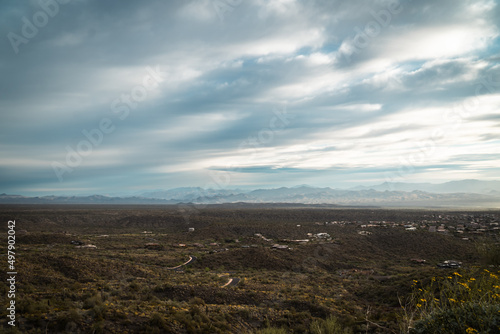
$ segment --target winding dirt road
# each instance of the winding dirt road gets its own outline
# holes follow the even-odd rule
[[[195,261],[197,258],[193,256],[189,256],[189,260],[186,262],[180,265],[173,267],[168,267],[165,269],[172,270],[178,270],[187,265]]]

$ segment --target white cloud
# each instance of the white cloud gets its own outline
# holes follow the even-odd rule
[[[426,59],[447,58],[461,56],[469,54],[474,51],[483,50],[492,40],[498,36],[498,31],[494,27],[486,26],[449,25],[441,27],[427,27],[419,28],[409,27],[404,31],[393,32],[389,38],[385,39],[382,43],[378,44],[378,50],[382,55],[386,55],[387,62],[415,60]]]
[[[401,160],[421,151],[421,144],[433,140],[436,148],[419,163],[421,170],[405,177],[433,179],[434,175],[490,177],[498,164],[498,111],[500,96],[496,86],[481,89],[480,95],[474,97],[478,82],[488,74],[498,83],[500,68],[495,58],[498,42],[497,1],[415,1],[405,3],[402,12],[392,17],[391,22],[348,59],[344,56],[355,48],[356,27],[363,28],[375,18],[369,12],[385,10],[388,2],[265,0],[237,3],[220,18],[212,0],[123,4],[75,2],[27,44],[20,46],[21,55],[15,57],[9,45],[0,49],[3,75],[0,79],[2,116],[0,130],[2,143],[0,165],[10,170],[9,176],[0,177],[0,186],[23,182],[22,166],[34,169],[32,189],[57,189],[46,177],[50,161],[64,159],[66,145],[76,145],[82,138],[81,131],[98,125],[101,119],[110,115],[110,103],[143,82],[147,66],[159,66],[165,77],[158,88],[148,92],[148,97],[125,122],[117,122],[117,128],[82,164],[67,185],[68,189],[78,189],[87,182],[92,190],[116,185],[103,179],[119,170],[135,181],[122,187],[136,187],[142,180],[148,188],[169,177],[178,183],[166,186],[182,186],[183,180],[201,181],[211,167],[239,166],[323,170],[351,169],[359,172],[360,180],[383,179],[381,170],[397,168]],[[239,149],[239,144],[268,126],[271,110],[286,101],[295,119],[274,134],[273,140],[245,150]],[[18,22],[24,6],[17,4],[1,4],[7,22]],[[232,179],[247,183],[268,182],[249,173],[245,177]],[[471,151],[483,154],[482,159],[471,161],[461,157]],[[446,133],[434,140],[436,129]]]

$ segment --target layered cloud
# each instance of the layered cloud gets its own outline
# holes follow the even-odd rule
[[[499,38],[500,7],[498,1],[360,1],[284,0],[262,1],[188,0],[131,2],[59,1],[36,2],[3,1],[0,7],[2,42],[0,50],[0,192],[31,194],[58,193],[123,193],[137,190],[183,186],[275,186],[304,184],[338,187],[393,181],[445,181],[463,178],[498,179],[500,129],[499,122],[500,89]]]

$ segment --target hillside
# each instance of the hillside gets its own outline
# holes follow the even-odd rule
[[[498,238],[499,211],[485,212],[365,209],[347,209],[338,207],[214,205],[192,211],[187,215],[176,206],[110,206],[96,205],[0,206],[0,220],[16,219],[17,310],[19,326],[23,333],[36,333],[40,327],[52,333],[80,332],[85,333],[256,333],[268,327],[283,327],[295,333],[309,333],[313,322],[324,322],[333,315],[340,324],[357,332],[390,333],[397,329],[401,309],[398,298],[409,296],[413,280],[425,282],[437,275],[450,274],[450,270],[437,268],[436,264],[452,259],[464,263],[459,272],[469,271],[488,263],[478,248],[482,240]],[[429,226],[444,226],[443,232],[429,232]],[[6,272],[0,272],[0,279],[6,280]],[[5,310],[0,313],[5,319]]]

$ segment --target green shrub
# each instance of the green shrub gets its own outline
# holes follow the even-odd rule
[[[256,333],[260,334],[287,334],[287,333],[286,329],[282,328],[277,328],[272,327],[268,328],[261,330]]]
[[[189,304],[192,305],[198,305],[203,306],[205,305],[205,301],[202,299],[198,297],[193,297],[193,298],[189,300]]]
[[[102,306],[102,301],[101,297],[97,294],[95,294],[95,295],[86,299],[83,304],[83,308],[85,309],[89,309],[93,308],[97,306]]]
[[[414,281],[414,291],[409,304],[404,309],[406,315],[413,314],[416,319],[408,322],[408,326],[402,331],[412,333],[432,333],[436,332],[457,333],[500,333],[500,272],[495,273],[485,270],[476,275],[455,273],[448,276],[432,278],[431,283],[425,286],[419,286],[417,281]]]
[[[500,333],[500,305],[483,304],[473,303],[463,303],[460,307],[447,309],[438,309],[423,319],[419,320],[415,323],[411,333],[419,334],[444,332],[451,333]]]
[[[104,333],[104,321],[100,320],[93,323],[91,329],[92,327],[92,333],[101,334],[99,333]]]
[[[500,265],[500,243],[496,243],[490,240],[483,240],[477,243],[476,246],[478,253],[479,253],[484,264],[489,265],[496,265],[496,266]]]
[[[310,330],[311,334],[347,334],[352,333],[352,329],[345,328],[341,325],[336,317],[331,316],[324,320],[316,320],[312,322],[310,326]]]
[[[160,314],[161,313],[156,312],[152,314],[149,320],[149,324],[154,327],[162,329],[166,329],[166,324],[165,317]]]

